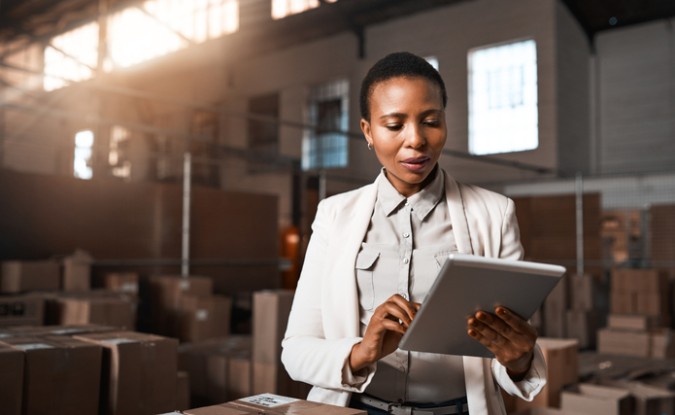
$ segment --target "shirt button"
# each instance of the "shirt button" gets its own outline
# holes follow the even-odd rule
[[[403,264],[408,264],[409,263],[409,259],[408,258],[404,258],[403,262],[405,263]]]
[[[404,234],[403,232],[403,237],[405,238],[409,238],[410,234],[406,232]]]

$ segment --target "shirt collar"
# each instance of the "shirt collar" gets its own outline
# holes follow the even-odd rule
[[[423,189],[407,199],[396,190],[386,177],[385,170],[383,167],[380,174],[385,177],[378,181],[377,198],[385,214],[389,216],[408,201],[412,208],[413,213],[421,220],[425,218],[441,200],[444,194],[444,176],[440,167],[437,167],[436,175],[432,181]]]

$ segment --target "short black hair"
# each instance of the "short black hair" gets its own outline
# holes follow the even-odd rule
[[[414,54],[407,52],[396,52],[388,55],[381,59],[372,66],[362,81],[360,93],[360,107],[361,117],[366,120],[370,120],[370,97],[376,84],[397,77],[419,77],[430,81],[439,87],[442,97],[443,108],[445,108],[447,101],[447,95],[444,82],[437,70],[423,58]]]

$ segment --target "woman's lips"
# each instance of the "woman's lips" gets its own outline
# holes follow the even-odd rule
[[[420,157],[409,158],[401,161],[401,164],[407,169],[413,171],[419,171],[424,169],[428,164],[431,159],[425,155]]]

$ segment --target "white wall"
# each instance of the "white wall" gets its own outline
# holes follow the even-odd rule
[[[599,174],[638,173],[660,171],[672,171],[675,166],[675,34],[673,27],[674,19],[617,29],[598,34],[596,38],[597,104],[598,118],[596,126]]]

